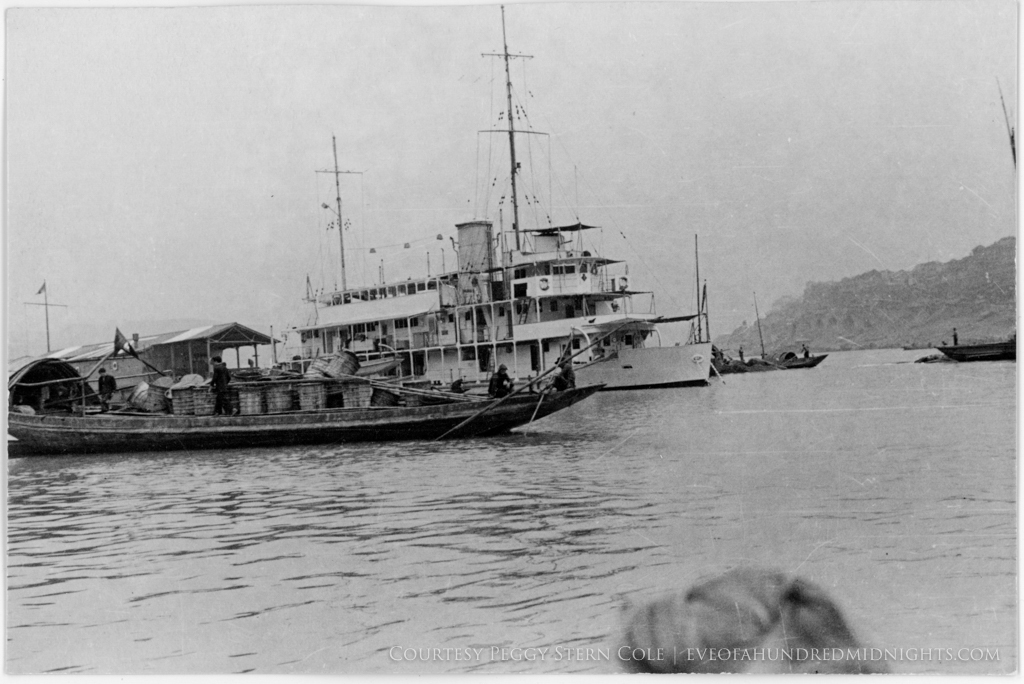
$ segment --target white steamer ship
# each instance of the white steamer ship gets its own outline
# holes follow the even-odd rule
[[[658,316],[651,293],[632,290],[626,264],[599,256],[586,246],[585,232],[596,227],[581,223],[521,229],[516,184],[520,169],[516,161],[516,121],[507,112],[513,229],[497,231],[491,220],[474,220],[457,225],[457,270],[425,278],[402,279],[373,286],[349,288],[345,285],[343,236],[336,147],[335,170],[341,251],[341,290],[307,297],[314,308],[308,324],[293,329],[302,345],[299,354],[305,360],[347,349],[355,353],[364,365],[385,367],[389,358],[398,363],[393,373],[409,379],[447,385],[460,378],[468,385],[485,382],[498,366],[505,365],[515,381],[535,377],[556,363],[562,354],[587,349],[573,360],[578,386],[603,383],[608,390],[703,385],[709,381],[711,352],[710,336],[704,334],[705,313],[682,316]],[[657,324],[691,320],[690,340],[685,344],[663,346]],[[503,41],[508,111],[512,111],[512,89],[507,41]]]

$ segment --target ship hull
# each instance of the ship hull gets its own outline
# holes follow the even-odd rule
[[[710,374],[711,350],[710,342],[676,346],[620,350],[606,359],[599,360],[575,370],[577,381],[580,385],[603,384],[603,391],[694,386],[702,386],[708,384]]]

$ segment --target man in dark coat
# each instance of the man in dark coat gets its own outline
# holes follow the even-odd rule
[[[114,393],[117,389],[117,384],[116,380],[112,375],[108,374],[105,368],[99,369],[98,386],[98,391],[101,407],[101,411],[105,412],[109,411],[109,403]]]
[[[508,395],[512,390],[512,382],[507,373],[507,366],[502,364],[490,379],[488,393],[491,397],[500,398]]]
[[[562,391],[574,388],[576,384],[575,379],[575,374],[572,365],[571,357],[564,357],[558,361],[559,371],[553,382],[553,388],[557,391]]]
[[[221,357],[217,356],[212,358],[213,371],[211,384],[215,397],[214,415],[232,415],[232,409],[228,387],[230,380],[230,373],[225,363],[222,362]]]

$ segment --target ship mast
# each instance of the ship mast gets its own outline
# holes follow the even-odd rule
[[[338,161],[336,143],[336,138],[332,134],[332,144],[334,160],[334,173],[336,184],[336,197],[338,220],[339,248],[340,256],[340,267],[341,291],[347,290],[344,247],[344,241],[343,237],[344,233],[342,217],[342,210],[340,194],[340,171],[338,165]]]
[[[516,182],[517,167],[515,148],[515,132],[513,118],[512,90],[509,64],[510,56],[508,50],[505,23],[504,5],[502,5],[503,56],[505,65],[506,77],[506,88],[508,108],[507,115],[511,170],[511,196],[513,211],[513,226],[517,250],[521,249],[519,229],[519,221]]]
[[[755,291],[754,296],[755,312],[760,341],[762,358],[763,360],[765,357],[765,351],[758,310],[756,297],[756,293]]]
[[[342,215],[342,202],[340,194],[340,175],[344,174],[363,175],[362,171],[339,170],[336,141],[336,137],[332,134],[332,145],[334,161],[334,170],[317,170],[316,173],[334,174],[336,185],[336,206],[337,226],[339,234],[340,268],[340,277],[341,291],[347,290],[344,244],[344,223]],[[325,202],[321,205],[325,209],[331,209]]]

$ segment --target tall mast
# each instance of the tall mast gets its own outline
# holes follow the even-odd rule
[[[338,161],[336,145],[336,138],[332,134],[332,144],[334,160],[334,172],[336,183],[336,197],[338,220],[339,248],[340,256],[340,272],[341,290],[347,290],[344,248],[344,232],[342,216],[342,207],[340,195],[340,171],[338,165]]]
[[[505,24],[504,6],[502,5],[503,54],[506,73],[506,85],[508,109],[507,114],[511,169],[511,186],[513,213],[513,228],[515,233],[516,249],[521,250],[520,240],[516,182],[517,166],[515,148],[515,132],[513,120],[513,108],[509,60],[510,56],[508,51]]]
[[[697,307],[697,325],[698,331],[697,342],[703,342],[701,314],[702,312],[702,299],[700,286],[698,237],[695,233],[695,260],[696,282],[697,289],[696,292],[698,298]]]
[[[332,134],[332,146],[334,158],[334,170],[317,170],[316,173],[334,174],[336,185],[336,209],[332,209],[327,203],[322,204],[323,209],[335,211],[337,218],[337,226],[339,234],[340,262],[340,280],[341,290],[347,289],[344,248],[344,223],[342,215],[342,203],[340,193],[340,175],[345,174],[363,175],[363,171],[340,170],[338,164],[336,137]]]
[[[765,357],[765,350],[763,341],[763,337],[760,323],[756,297],[756,292],[754,292],[754,297],[755,311],[761,347],[762,359],[766,358]]]

